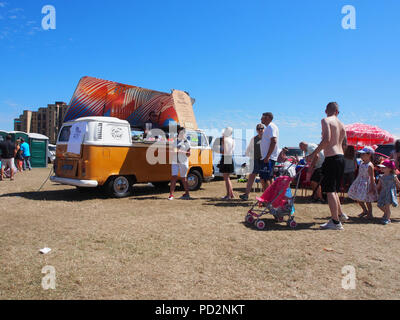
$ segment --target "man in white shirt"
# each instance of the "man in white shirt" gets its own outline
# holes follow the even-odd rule
[[[267,112],[262,115],[261,121],[266,127],[263,134],[260,145],[261,153],[261,157],[263,161],[263,166],[260,171],[260,177],[262,185],[264,191],[272,182],[274,171],[274,167],[278,157],[278,150],[279,130],[277,126],[272,122],[273,118],[273,114],[271,112]]]
[[[187,180],[187,176],[189,165],[190,148],[190,144],[186,137],[186,132],[184,128],[180,127],[178,130],[178,136],[175,140],[173,144],[174,152],[172,156],[172,166],[171,164],[172,175],[170,189],[170,193],[169,200],[173,200],[174,198],[173,194],[175,190],[176,183],[179,176],[183,184],[185,190],[185,194],[180,198],[186,200],[190,199],[188,184]]]
[[[306,160],[309,165],[307,169],[306,182],[310,181],[311,187],[313,191],[313,195],[311,200],[314,202],[320,201],[322,203],[326,203],[322,196],[321,188],[320,184],[322,180],[322,165],[325,159],[324,154],[322,150],[317,154],[315,156],[312,160],[309,156],[313,153],[318,146],[314,143],[300,142],[299,146],[302,151],[304,151],[306,158]]]

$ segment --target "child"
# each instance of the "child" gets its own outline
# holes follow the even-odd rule
[[[375,183],[374,172],[374,167],[371,161],[374,150],[370,147],[365,147],[360,151],[362,162],[359,167],[359,171],[357,177],[350,187],[348,193],[350,198],[357,201],[363,210],[359,217],[363,217],[365,216],[370,219],[373,219],[372,208],[371,203],[377,201],[377,192]]]
[[[397,192],[396,187],[400,190],[400,182],[395,174],[395,169],[396,167],[394,161],[387,159],[380,166],[384,173],[380,178],[378,182],[377,188],[379,192],[378,206],[384,213],[382,219],[382,223],[385,225],[391,223],[390,216],[391,216],[390,205],[397,207],[398,205],[397,196]]]

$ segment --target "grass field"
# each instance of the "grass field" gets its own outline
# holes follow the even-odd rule
[[[224,181],[216,181],[204,184],[201,190],[192,193],[193,200],[167,200],[169,190],[159,191],[147,185],[135,187],[135,196],[122,199],[109,199],[96,192],[81,193],[73,187],[54,184],[48,181],[41,191],[37,191],[49,174],[50,169],[35,169],[30,172],[18,173],[14,182],[8,180],[0,182],[0,299],[400,299],[400,208],[392,209],[392,225],[380,226],[378,218],[370,222],[357,217],[360,210],[356,204],[346,201],[343,209],[351,218],[344,226],[344,231],[320,231],[318,225],[327,221],[329,214],[328,205],[308,203],[306,198],[298,197],[296,205],[297,230],[291,230],[283,223],[275,223],[271,217],[267,217],[267,228],[261,232],[244,223],[244,217],[252,201],[245,202],[238,200],[227,202],[219,199],[224,195]],[[42,285],[42,268],[49,265],[56,269],[56,290],[43,290]],[[356,271],[356,289],[348,290],[342,289],[342,267],[352,265]],[[233,182],[236,196],[243,191],[245,184]],[[48,247],[53,250],[45,255],[40,254],[39,249]],[[381,213],[374,203],[374,217],[381,217]],[[251,193],[252,200],[260,193]]]

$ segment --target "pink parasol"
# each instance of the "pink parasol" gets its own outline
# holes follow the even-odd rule
[[[387,131],[375,126],[365,124],[357,123],[346,125],[345,124],[345,128],[347,136],[347,141],[348,145],[354,145],[357,149],[361,148],[365,146],[372,146],[380,144],[385,144],[394,143],[394,137]]]

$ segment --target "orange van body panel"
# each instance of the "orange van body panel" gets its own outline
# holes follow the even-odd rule
[[[56,161],[55,172],[56,176],[66,178],[88,180],[96,180],[99,186],[104,185],[109,177],[118,175],[129,176],[135,176],[135,183],[140,183],[169,181],[171,178],[170,152],[171,148],[167,146],[157,148],[155,155],[158,159],[165,159],[167,164],[150,164],[147,160],[147,156],[148,149],[151,145],[143,143],[138,143],[131,146],[82,145],[80,155],[66,153],[67,145],[63,144],[57,145],[56,154]],[[213,175],[212,154],[212,149],[200,149],[192,148],[189,160],[189,170],[192,168],[199,168],[204,178],[209,178]]]

